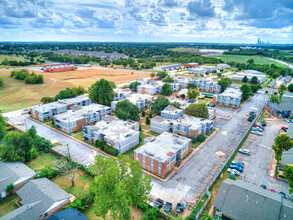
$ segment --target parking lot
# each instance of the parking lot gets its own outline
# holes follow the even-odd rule
[[[263,132],[263,136],[253,135],[255,134],[250,134],[242,148],[248,149],[250,152],[250,156],[245,155],[238,153],[235,160],[243,162],[245,165],[243,172],[240,174],[240,178],[245,181],[259,186],[262,185],[266,185],[268,189],[273,189],[277,192],[275,193],[284,192],[287,196],[289,187],[287,183],[276,179],[269,176],[269,169],[274,152],[271,147],[274,143],[274,140],[277,135],[279,135],[281,127],[287,125],[283,121],[276,119],[268,122]]]
[[[235,114],[235,110],[231,110],[226,108],[217,109],[219,116],[232,115],[232,118],[228,120],[222,117],[218,117],[215,122],[215,127],[220,130],[201,148],[201,150],[192,158],[167,182],[162,182],[153,178],[153,188],[151,193],[154,197],[158,197],[162,199],[173,203],[182,202],[195,202],[198,196],[207,189],[208,184],[217,173],[226,159],[227,159],[248,128],[250,124],[247,120],[247,117],[250,111],[258,112],[263,106],[269,96],[266,94],[257,93]]]

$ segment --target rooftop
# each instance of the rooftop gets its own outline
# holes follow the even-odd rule
[[[134,151],[138,153],[150,156],[158,160],[158,161],[165,162],[171,156],[175,154],[184,146],[190,142],[191,140],[185,137],[179,136],[171,133],[165,132],[158,136],[152,141],[148,142],[139,148]]]
[[[276,104],[276,107],[280,110],[288,111],[292,111],[293,107],[293,96],[285,95],[283,95],[282,100],[283,101],[279,104]]]
[[[48,219],[51,220],[88,220],[88,218],[84,216],[84,215],[74,208],[69,208],[54,214]]]

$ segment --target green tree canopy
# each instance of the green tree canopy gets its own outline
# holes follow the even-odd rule
[[[291,166],[285,166],[284,171],[284,176],[286,180],[287,180],[290,187],[289,192],[290,194],[293,193],[293,167]]]
[[[260,89],[262,88],[261,85],[252,84],[251,86],[251,90],[254,94],[255,93]]]
[[[251,79],[251,83],[254,84],[258,84],[258,78],[255,76],[254,75]]]
[[[252,59],[247,60],[247,64],[252,65],[254,64],[254,59],[250,58]]]
[[[248,80],[247,76],[244,76],[242,80],[242,82],[247,83],[248,81]]]
[[[90,98],[92,102],[97,102],[100,104],[110,106],[112,101],[113,101],[115,94],[113,88],[113,84],[109,81],[105,79],[100,79],[89,88],[89,98]]]
[[[165,83],[162,87],[161,93],[164,95],[169,95],[173,93],[173,92],[170,85],[171,84]]]
[[[139,115],[140,111],[138,107],[130,102],[129,100],[125,99],[121,101],[120,101],[116,104],[116,108],[115,113],[117,117],[121,119],[126,120],[131,119],[129,120],[139,121],[140,117]]]
[[[290,138],[290,137],[285,134],[281,134],[281,135],[276,137],[274,142],[275,142],[273,146],[272,147],[275,152],[275,157],[277,161],[278,165],[282,157],[284,151],[288,151],[289,150],[293,147],[293,143]]]
[[[143,177],[141,168],[138,162],[127,158],[123,155],[118,155],[117,159],[113,157],[109,158],[99,155],[95,159],[95,164],[91,167],[91,172],[94,176],[94,181],[90,189],[95,195],[94,203],[95,215],[105,218],[109,211],[112,218],[115,219],[130,219],[131,214],[130,205],[133,205],[137,207],[146,201],[151,189],[151,178],[147,175]]]
[[[141,84],[140,83],[136,81],[134,82],[133,82],[129,85],[129,89],[133,92],[137,92],[137,86]]]
[[[189,99],[195,99],[200,95],[200,91],[197,89],[188,89],[187,96]]]
[[[248,84],[243,84],[240,89],[242,92],[242,96],[243,100],[247,100],[249,97],[251,93],[251,86]]]
[[[179,102],[175,101],[176,102],[172,102],[169,104],[175,107],[178,108],[182,107],[181,106],[181,104]]]
[[[173,78],[168,75],[168,76],[161,80],[164,82],[168,82],[171,83],[175,81]]]
[[[4,135],[6,132],[6,125],[7,119],[3,117],[5,116],[2,115],[1,109],[0,112],[0,141],[3,139]]]
[[[288,86],[288,90],[291,92],[293,92],[293,84],[291,82]]]
[[[188,89],[195,89],[198,87],[196,85],[192,83],[188,83],[186,87]]]
[[[223,78],[218,81],[218,85],[220,85],[224,91],[228,86],[230,86],[232,84],[232,80],[229,78],[225,77]]]
[[[208,106],[204,103],[200,103],[196,104],[191,104],[186,108],[185,108],[184,112],[185,114],[197,117],[201,117],[207,119],[209,118]]]
[[[155,75],[161,79],[165,78],[168,74],[166,74],[168,73],[164,71],[160,71]]]
[[[168,99],[161,95],[159,95],[157,99],[153,102],[153,108],[154,112],[158,115],[160,115],[160,112],[166,107],[170,104],[170,103],[169,99]]]

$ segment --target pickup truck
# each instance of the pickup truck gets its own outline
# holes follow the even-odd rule
[[[172,203],[166,202],[163,208],[164,211],[169,212],[172,210]]]

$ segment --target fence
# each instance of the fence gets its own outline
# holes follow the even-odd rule
[[[219,171],[217,173],[210,182],[207,187],[206,194],[210,196],[209,197],[207,200],[208,201],[210,200],[211,194],[208,190],[213,184],[218,177],[222,172],[225,167],[235,152],[238,148],[240,144],[243,140],[247,134],[250,130],[252,126],[257,120],[262,113],[267,104],[269,99],[267,99],[267,100],[261,109],[258,113],[256,117],[250,125],[248,129],[247,129],[245,133],[239,141],[235,147],[233,151],[223,164]],[[208,202],[206,202],[202,207],[196,216],[196,219],[199,219],[199,217],[206,206]]]

